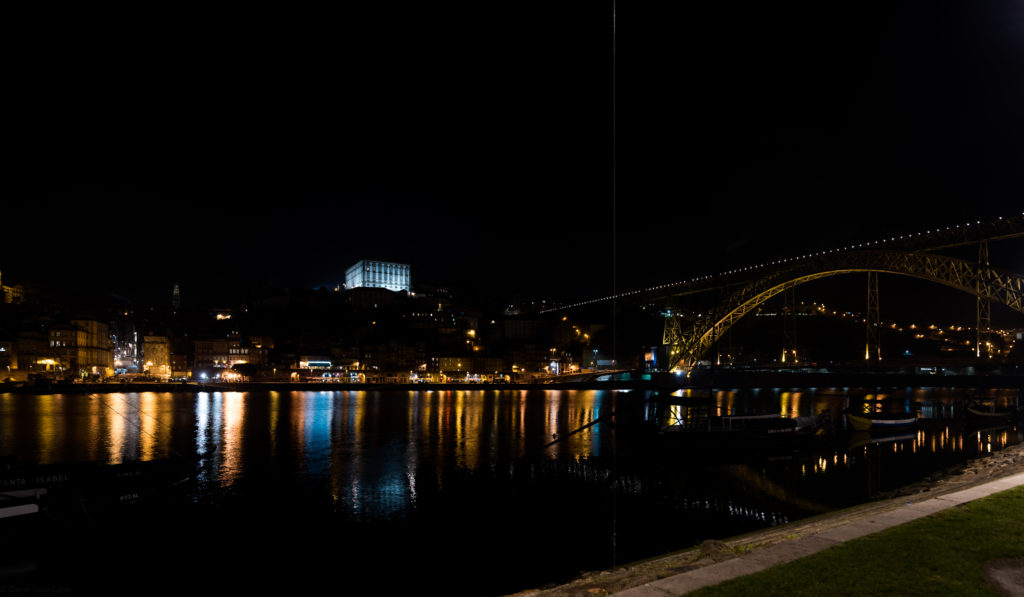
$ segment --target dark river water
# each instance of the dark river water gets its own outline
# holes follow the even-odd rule
[[[571,579],[581,571],[596,570],[864,502],[933,473],[1024,440],[1021,427],[967,419],[962,404],[967,393],[1005,407],[1019,403],[1018,392],[907,388],[876,395],[842,389],[719,391],[711,397],[712,414],[780,414],[791,417],[827,413],[825,430],[802,440],[753,442],[725,440],[667,441],[636,431],[637,423],[663,417],[646,392],[521,390],[144,393],[39,396],[0,394],[0,456],[10,471],[28,463],[51,475],[50,508],[33,520],[7,526],[0,582],[47,591],[234,593],[259,589],[287,593],[499,595]],[[841,409],[866,399],[890,412],[910,412],[920,417],[918,427],[881,437],[848,431]],[[86,463],[102,463],[119,472],[115,482],[76,489],[60,475],[76,476]],[[617,426],[602,423],[571,432],[612,411],[630,414]]]

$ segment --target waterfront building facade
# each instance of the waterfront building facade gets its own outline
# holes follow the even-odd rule
[[[195,369],[221,369],[229,367],[232,363],[230,362],[232,358],[231,351],[232,346],[230,340],[226,338],[219,339],[198,339],[194,341],[195,357]]]
[[[171,355],[170,342],[168,336],[153,336],[147,335],[143,337],[143,353],[144,371],[153,376],[158,378],[167,379],[171,377],[172,371],[170,356]]]
[[[114,374],[113,345],[110,334],[110,327],[108,323],[92,319],[74,319],[71,324],[84,332],[84,344],[79,347],[80,362],[79,366],[81,375],[96,375],[109,376]]]

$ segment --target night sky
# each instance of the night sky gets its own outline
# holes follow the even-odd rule
[[[345,269],[360,258],[410,262],[415,282],[452,285],[503,297],[519,293],[582,298],[611,291],[614,233],[618,288],[625,289],[883,236],[1021,213],[1024,166],[1024,9],[1020,2],[750,3],[618,2],[615,99],[616,201],[612,202],[612,4],[588,1],[555,3],[373,4],[333,11],[142,13],[32,15],[14,23],[5,96],[8,157],[0,228],[5,240],[0,265],[6,283],[21,277],[144,299],[168,297],[175,281],[192,295],[267,285],[309,287],[342,283]]]

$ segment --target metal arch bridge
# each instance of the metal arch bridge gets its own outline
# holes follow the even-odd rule
[[[986,222],[979,221],[856,245],[734,270],[715,276],[702,276],[681,282],[653,287],[561,307],[565,308],[622,298],[669,298],[698,293],[711,289],[729,287],[737,289],[717,306],[685,328],[678,315],[669,315],[665,321],[663,343],[669,346],[669,368],[687,367],[699,360],[726,330],[765,301],[798,285],[829,276],[862,272],[904,275],[944,285],[978,297],[980,314],[982,302],[997,301],[1024,315],[1024,274],[999,270],[988,266],[987,242],[1024,236],[1024,214]],[[977,263],[926,252],[977,243],[982,249]]]
[[[995,269],[985,264],[972,263],[965,260],[921,252],[868,250],[820,256],[806,259],[771,272],[742,287],[731,295],[711,312],[702,316],[687,330],[683,330],[678,317],[667,317],[663,343],[670,345],[670,364],[673,368],[685,361],[687,365],[700,358],[729,327],[767,300],[793,287],[824,277],[861,272],[905,275],[948,286],[988,301],[996,301],[1024,314],[1024,275]]]

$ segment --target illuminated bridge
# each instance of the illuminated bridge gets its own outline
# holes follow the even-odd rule
[[[978,221],[860,244],[739,268],[713,275],[708,275],[561,306],[547,311],[570,309],[607,301],[630,300],[662,302],[667,308],[662,342],[668,346],[669,368],[687,369],[702,358],[728,328],[769,299],[810,281],[843,274],[866,273],[868,279],[866,359],[879,359],[877,331],[879,327],[877,274],[881,273],[907,276],[950,287],[975,296],[977,300],[977,348],[979,352],[983,334],[990,326],[991,302],[998,302],[1024,315],[1024,274],[997,269],[989,265],[988,242],[1024,236],[1024,218],[1023,214],[986,222]],[[719,290],[724,298],[692,320],[685,320],[671,308],[685,296]],[[977,261],[945,256],[934,251],[977,244]],[[1015,267],[1024,267],[1021,258]]]

